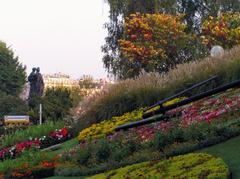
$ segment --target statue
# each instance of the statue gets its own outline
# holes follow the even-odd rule
[[[36,69],[37,81],[36,86],[37,84],[36,88],[37,86],[36,91],[38,96],[42,96],[44,91],[44,83],[43,78],[40,72],[40,68],[39,67]]]
[[[33,98],[31,97],[36,96],[41,97],[43,94],[44,88],[44,84],[42,76],[40,72],[40,68],[39,67],[37,68],[33,68],[32,71],[28,77],[28,82],[30,82],[30,87],[29,98]]]

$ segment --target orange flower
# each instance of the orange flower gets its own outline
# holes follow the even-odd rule
[[[54,168],[55,166],[55,162],[52,162],[44,161],[40,163],[41,166],[45,168]]]

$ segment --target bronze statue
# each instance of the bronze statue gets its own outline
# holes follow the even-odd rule
[[[28,77],[28,82],[30,82],[30,87],[29,98],[33,98],[31,97],[35,96],[41,97],[43,95],[44,89],[44,85],[43,78],[40,72],[40,68],[39,67],[37,68],[33,68],[32,71]]]
[[[43,78],[40,72],[40,68],[38,67],[36,70],[37,80],[37,84],[36,82],[37,88],[36,88],[38,96],[42,96],[44,91],[44,83]]]

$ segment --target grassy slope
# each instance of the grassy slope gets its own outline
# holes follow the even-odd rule
[[[234,179],[236,178],[240,178],[240,140],[240,136],[235,138],[234,138],[222,143],[206,148],[196,152],[205,152],[211,154],[211,155],[221,157],[229,167],[232,173]]]

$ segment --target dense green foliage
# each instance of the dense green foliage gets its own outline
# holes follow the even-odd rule
[[[54,89],[48,89],[47,90],[42,100],[43,100],[43,107],[44,119],[47,120],[57,121],[62,119],[68,114],[71,107],[73,106],[71,97],[71,93],[68,89],[60,88]]]
[[[78,103],[78,99],[73,100],[74,97],[79,97],[77,91],[74,91],[72,94],[70,90],[69,90],[65,88],[50,88],[46,90],[45,95],[41,98],[40,98],[36,96],[32,98],[29,102],[29,105],[30,109],[29,114],[34,122],[38,124],[37,118],[38,120],[39,104],[41,103],[43,107],[43,121],[57,121],[62,120],[69,114],[70,110],[74,103]]]
[[[24,83],[25,85],[26,76],[25,69],[22,65],[18,60],[18,57],[15,57],[13,50],[9,47],[3,42],[0,41],[0,119],[2,119],[4,115],[10,115],[8,114],[17,115],[25,114],[27,110],[27,105],[19,98],[19,94],[21,93]]]
[[[6,95],[6,94],[0,92],[0,119],[3,119],[4,115],[26,115],[27,110],[28,112],[28,108],[27,104],[18,97],[10,95]]]
[[[22,90],[23,85],[25,84],[26,76],[25,69],[22,65],[18,60],[18,57],[15,57],[13,50],[6,46],[8,45],[4,44],[6,43],[0,42],[0,92],[4,92],[7,94],[15,96],[19,95]]]
[[[88,178],[91,179],[110,179],[127,178],[136,179],[140,177],[149,178],[215,178],[224,179],[228,178],[229,174],[228,168],[222,159],[214,157],[210,155],[206,154],[196,153],[198,154],[189,154],[181,156],[174,157],[167,160],[161,161],[155,161],[143,163],[132,165],[105,173],[96,175]]]

